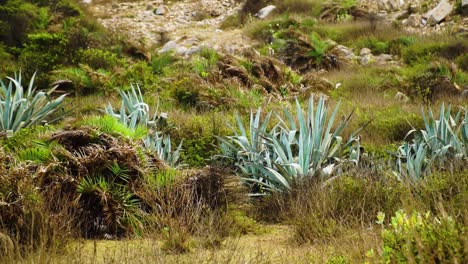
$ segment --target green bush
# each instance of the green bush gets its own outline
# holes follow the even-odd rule
[[[43,74],[55,69],[58,65],[67,63],[68,59],[71,54],[68,54],[68,41],[64,35],[59,33],[42,33],[29,34],[24,48],[21,52],[19,59],[20,65],[25,73],[29,75],[36,71]]]
[[[186,164],[191,167],[202,167],[206,165],[211,157],[213,157],[217,152],[216,146],[217,140],[214,136],[205,136],[207,137],[202,137],[190,139],[185,139],[182,146],[184,151],[181,155],[182,164]]]
[[[84,69],[77,67],[68,67],[66,68],[61,68],[52,72],[49,76],[50,81],[59,80],[67,80],[71,81],[70,87],[62,85],[61,89],[64,89],[77,95],[82,95],[87,94],[93,91],[94,86],[90,76],[88,74]]]
[[[139,61],[131,64],[124,70],[126,71],[121,74],[115,76],[115,81],[117,85],[121,86],[125,86],[129,82],[137,84],[145,88],[145,91],[152,91],[156,89],[158,84],[159,78],[154,74],[153,69],[149,64],[144,61]]]
[[[374,54],[379,54],[388,53],[390,52],[389,43],[385,41],[381,41],[375,37],[371,36],[358,40],[357,39],[357,44],[356,44],[359,49],[364,48],[369,48],[372,52]]]
[[[419,207],[423,208],[424,211],[430,211],[435,214],[439,212],[441,208],[450,215],[454,216],[458,221],[463,222],[466,216],[466,204],[468,204],[468,178],[466,172],[464,169],[463,161],[460,162],[461,170],[453,172],[434,172],[433,174],[426,177],[416,184],[414,189],[412,191],[416,201],[419,201]]]
[[[383,250],[382,258],[385,263],[466,263],[466,242],[465,229],[463,225],[457,222],[450,216],[433,217],[429,212],[422,214],[415,212],[411,215],[407,215],[404,211],[397,211],[394,217],[391,218],[390,225],[382,230]]]
[[[94,69],[104,69],[111,70],[122,63],[115,53],[111,52],[111,51],[93,48],[92,48],[81,51],[80,58],[81,56],[80,62],[88,65]]]
[[[460,68],[462,70],[466,72],[468,71],[468,53],[465,53],[465,54],[458,56],[455,61]]]
[[[37,25],[43,27],[40,17],[44,14],[36,5],[20,0],[3,0],[0,6],[0,41],[9,46],[16,46],[18,47],[22,45],[26,39],[28,34],[35,30]]]
[[[171,52],[165,52],[167,53],[157,54],[152,56],[151,61],[150,63],[154,73],[159,74],[166,74],[166,70],[168,66],[172,65],[176,60],[176,59],[173,54],[169,53]]]
[[[366,113],[357,110],[357,114],[359,117],[359,123],[362,125],[366,123],[370,120],[372,120],[365,129],[365,133],[369,133],[374,139],[378,138],[387,141],[386,143],[390,143],[403,140],[409,131],[414,128],[418,128],[422,127],[423,123],[421,116],[414,113],[401,111],[401,107],[390,107],[390,108],[373,111],[366,111]]]

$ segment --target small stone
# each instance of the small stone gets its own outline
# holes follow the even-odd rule
[[[419,27],[421,24],[422,16],[419,14],[413,14],[408,17],[407,25],[413,27]]]
[[[371,50],[368,48],[363,48],[362,50],[361,48],[360,55],[360,56],[371,55]]]
[[[176,53],[179,55],[183,55],[186,54],[186,53],[188,49],[184,47],[179,47],[176,49]]]
[[[341,45],[337,45],[335,48],[336,51],[346,59],[350,61],[354,60],[356,57],[356,56],[353,51],[349,48],[345,46]]]
[[[381,54],[375,57],[377,64],[382,65],[387,64],[387,63],[392,61],[393,57],[392,55],[388,54]]]
[[[400,102],[405,103],[409,102],[409,97],[405,95],[405,94],[401,92],[397,92],[397,93],[394,98],[396,100]]]
[[[201,46],[197,46],[195,47],[191,47],[191,48],[187,50],[185,54],[188,56],[190,56],[196,53],[199,53],[202,49],[202,47]]]
[[[272,5],[269,5],[259,10],[259,12],[254,16],[260,19],[264,19],[265,18],[275,9],[276,9],[276,6]]]
[[[154,14],[157,15],[165,15],[167,14],[169,10],[167,6],[163,5],[161,5],[156,9],[154,10]]]
[[[359,62],[361,65],[366,66],[370,64],[370,63],[374,61],[374,56],[371,54],[365,54],[365,55],[360,57]]]

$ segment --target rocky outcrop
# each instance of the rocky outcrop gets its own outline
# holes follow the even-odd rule
[[[242,8],[242,2],[237,0],[196,0],[174,1],[152,0],[133,1],[129,0],[111,1],[95,0],[93,4],[87,5],[88,11],[93,14],[102,25],[111,31],[118,32],[124,36],[130,45],[140,47],[153,52],[159,50],[157,47],[165,44],[169,41],[174,41],[178,48],[170,48],[180,54],[187,55],[196,53],[197,47],[202,46],[210,47],[219,51],[240,52],[251,47],[253,41],[244,35],[241,29],[235,29],[223,31],[219,30],[220,25],[226,18],[235,14]],[[167,51],[167,47],[162,50]],[[173,46],[174,42],[169,44]]]

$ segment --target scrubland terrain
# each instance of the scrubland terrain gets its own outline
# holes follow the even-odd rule
[[[468,145],[468,5],[467,1],[320,0],[187,0],[179,1],[115,0],[0,0],[0,255],[0,263],[467,263]]]

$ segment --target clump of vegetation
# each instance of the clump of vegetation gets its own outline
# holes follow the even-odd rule
[[[105,29],[76,0],[0,0],[0,77],[12,76],[21,67],[23,77],[32,81],[23,88],[20,75],[9,79],[0,88],[0,213],[0,262],[62,262],[66,259],[78,259],[82,262],[219,262],[349,263],[382,262],[466,262],[464,225],[467,211],[467,150],[466,69],[467,47],[462,34],[457,33],[461,4],[450,19],[455,29],[437,36],[410,34],[398,23],[408,15],[429,10],[431,5],[412,6],[391,25],[356,0],[319,1],[315,0],[243,1],[241,11],[224,21],[223,30],[242,29],[250,38],[235,39],[237,48],[251,43],[254,47],[237,54],[225,54],[222,43],[187,56],[174,53],[158,53],[158,47],[144,44],[145,40],[127,43],[126,38]],[[361,48],[370,48],[373,55],[392,54],[391,62],[377,63],[364,67],[358,63]],[[261,19],[254,15],[269,3],[277,7],[267,18]],[[191,20],[212,19],[194,11]],[[418,112],[422,104],[441,110]],[[45,91],[35,90],[35,83]]]

